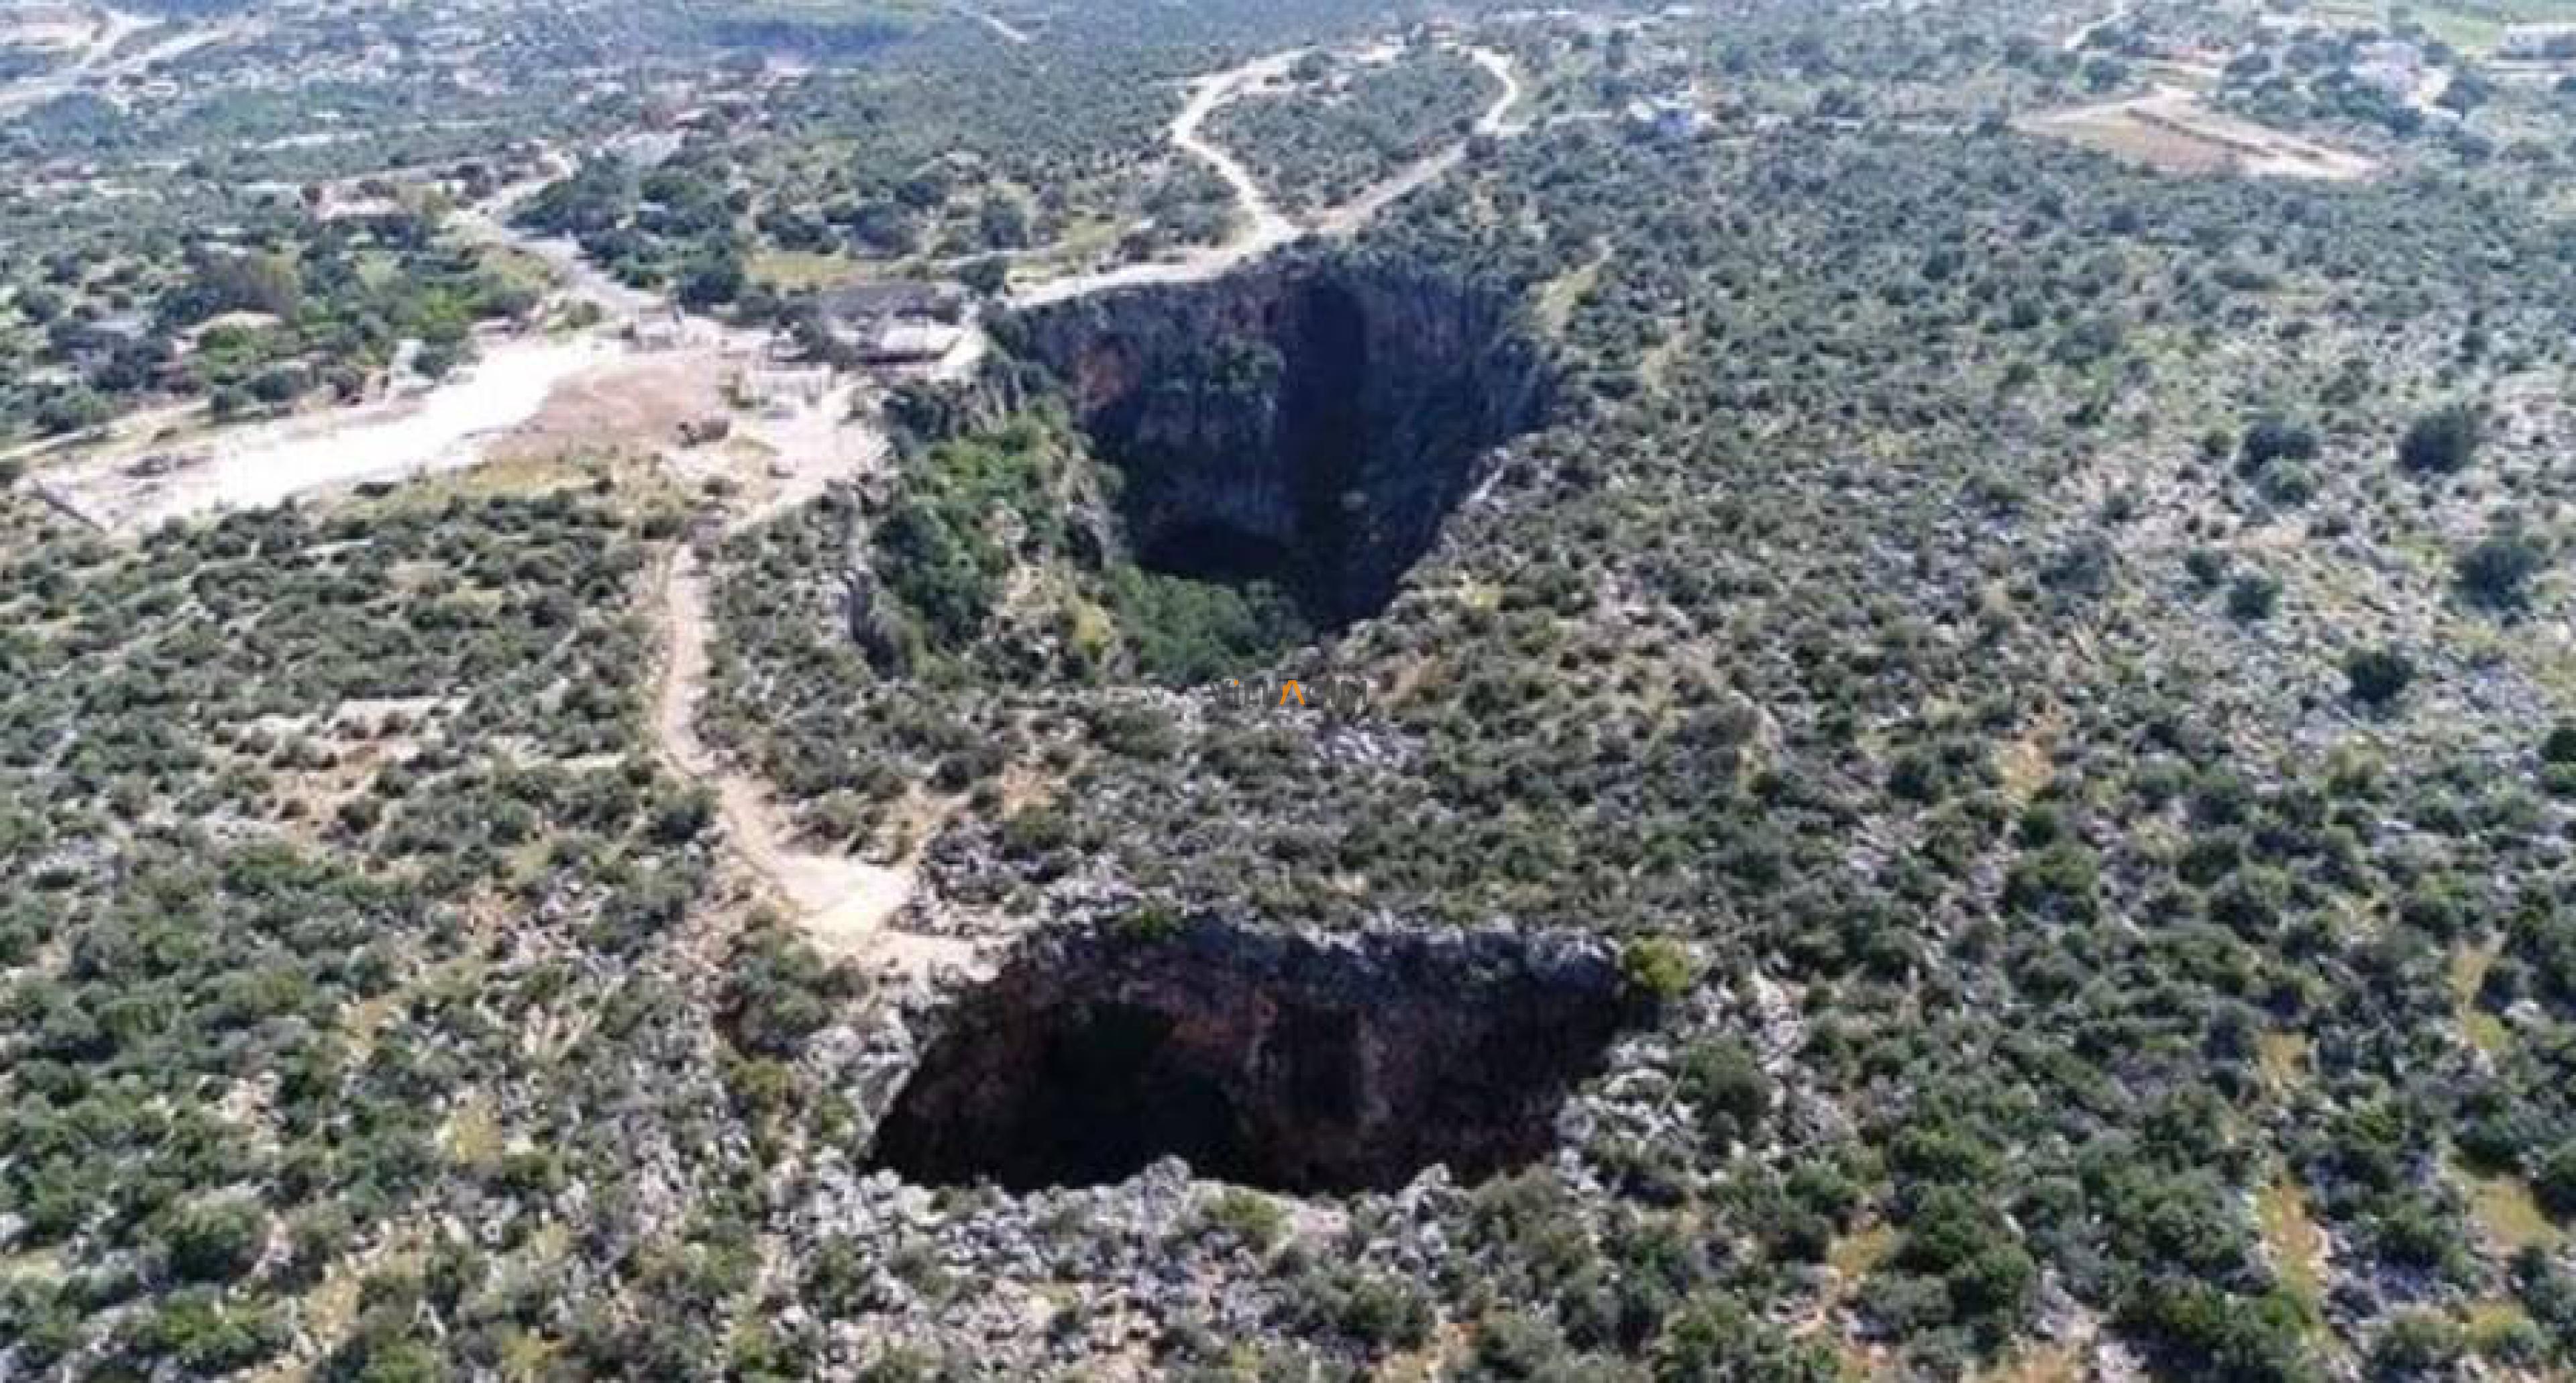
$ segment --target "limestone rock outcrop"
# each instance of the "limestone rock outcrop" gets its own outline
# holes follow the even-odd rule
[[[1652,1011],[1602,949],[1499,932],[1378,932],[1331,938],[1248,929],[1203,919],[1165,935],[1111,927],[1049,933],[1030,939],[995,978],[963,994],[937,1016],[918,1065],[877,1130],[873,1163],[923,1184],[994,1182],[1014,1190],[1114,1182],[1173,1155],[1204,1176],[1292,1193],[1396,1189],[1437,1163],[1469,1183],[1540,1158],[1556,1143],[1556,1114],[1576,1085],[1601,1071],[1614,1039]]]
[[[1551,392],[1543,351],[1521,327],[1515,298],[1502,291],[1382,258],[1318,251],[1274,258],[1212,283],[1135,289],[1022,314],[998,330],[1008,350],[1054,374],[1100,456],[1123,475],[1119,508],[1131,547],[1146,567],[1217,580],[1272,579],[1291,591],[1318,625],[1338,627],[1382,609],[1407,569],[1435,542],[1442,520],[1474,483],[1480,457],[1541,421]]]

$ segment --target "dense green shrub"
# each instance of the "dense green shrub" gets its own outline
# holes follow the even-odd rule
[[[2417,674],[2413,659],[2400,649],[2379,646],[2353,649],[2344,658],[2344,672],[2349,693],[2354,700],[2368,706],[2383,706],[2395,700],[2410,686]]]
[[[2473,462],[2484,433],[2484,411],[2473,404],[2452,404],[2440,407],[2413,420],[2400,440],[2397,459],[2407,471],[2420,475],[2448,475],[2464,470]]]

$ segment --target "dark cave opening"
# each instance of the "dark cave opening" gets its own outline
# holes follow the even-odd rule
[[[1301,593],[1310,617],[1324,624],[1344,623],[1368,611],[1348,605],[1352,598],[1369,607],[1383,602],[1343,588],[1356,546],[1365,540],[1366,492],[1358,486],[1372,442],[1363,396],[1370,376],[1368,330],[1363,310],[1351,292],[1330,280],[1319,280],[1292,295],[1288,310],[1297,319],[1288,331],[1299,347],[1287,357],[1280,406],[1280,445],[1290,476],[1300,563],[1283,584]],[[1443,458],[1462,467],[1470,457]]]
[[[1171,938],[1089,934],[1040,942],[956,1003],[878,1128],[871,1163],[921,1185],[996,1184],[1012,1191],[1115,1183],[1170,1155],[1205,1177],[1299,1195],[1395,1189],[1435,1163],[1471,1184],[1538,1159],[1553,1145],[1556,1112],[1576,1085],[1601,1071],[1614,1038],[1649,1012],[1606,958],[1574,947],[1537,945],[1504,934],[1379,937],[1323,943],[1201,923]]]
[[[1205,522],[1179,525],[1155,535],[1137,554],[1139,563],[1147,569],[1232,585],[1263,581],[1284,584],[1297,561],[1294,549],[1270,538],[1221,523]]]
[[[1097,456],[1122,474],[1118,514],[1138,564],[1169,575],[1233,585],[1265,582],[1287,592],[1313,627],[1336,630],[1381,611],[1471,487],[1483,456],[1541,421],[1550,389],[1543,354],[1523,327],[1516,298],[1500,289],[1402,263],[1325,253],[1288,257],[1206,284],[1143,289],[1032,312],[1010,327],[1013,347],[1063,379]]]

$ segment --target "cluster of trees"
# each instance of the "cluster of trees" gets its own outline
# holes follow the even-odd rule
[[[0,868],[29,886],[0,906],[0,1197],[11,1205],[8,1251],[46,1255],[44,1273],[0,1272],[0,1368],[42,1372],[66,1365],[211,1376],[275,1360],[292,1344],[290,1303],[433,1213],[522,1228],[429,1256],[426,1282],[371,1276],[346,1368],[442,1368],[442,1349],[489,1349],[537,1322],[543,1298],[496,1307],[536,1212],[576,1174],[605,1191],[632,1161],[613,1129],[547,1127],[551,1114],[624,1081],[634,1008],[676,921],[704,887],[704,800],[661,775],[640,745],[642,638],[628,611],[645,555],[638,521],[603,505],[557,498],[389,502],[318,520],[289,509],[112,545],[62,529],[24,501],[0,511],[0,610],[7,611],[6,724],[0,726]],[[796,1032],[797,962],[780,958],[773,981],[746,965],[743,994],[761,996],[763,1051]],[[602,1034],[558,1063],[527,1064],[520,1037],[578,1012],[609,1016]],[[494,908],[515,918],[506,940],[471,921]],[[459,1330],[442,1348],[421,1324],[439,1312]],[[624,957],[629,979],[602,984],[605,957]]]
[[[1293,216],[1311,214],[1345,203],[1412,163],[1466,136],[1474,118],[1495,98],[1494,81],[1467,58],[1443,49],[1413,49],[1383,64],[1336,62],[1317,54],[1295,69],[1291,88],[1236,101],[1217,112],[1207,133],[1248,165],[1283,209]]]
[[[579,236],[596,258],[639,282],[688,282],[692,266],[754,265],[767,249],[871,259],[930,259],[955,272],[995,254],[1046,247],[1109,225],[1111,252],[1128,259],[1223,238],[1235,213],[1229,193],[1207,170],[1172,156],[1162,136],[1189,80],[1241,56],[1363,32],[1375,34],[1414,11],[1333,0],[1266,6],[1231,0],[1176,15],[1085,14],[1081,23],[1047,24],[1044,43],[1011,44],[962,14],[940,24],[775,16],[748,18],[729,5],[701,6],[677,26],[704,42],[815,54],[815,36],[832,33],[828,65],[790,82],[760,81],[757,66],[716,85],[758,85],[757,101],[721,103],[704,113],[672,162],[725,202],[724,233],[692,212],[657,216],[649,189],[634,206],[633,175],[585,170],[549,192],[535,222]],[[1415,54],[1390,67],[1358,69],[1330,100],[1262,102],[1254,131],[1294,202],[1348,192],[1450,137],[1490,96],[1490,81],[1453,54]],[[678,40],[668,35],[645,43],[649,53]]]
[[[905,482],[872,533],[872,566],[895,595],[924,622],[927,641],[941,652],[956,654],[969,650],[984,634],[1004,581],[1019,561],[1007,529],[1017,529],[1024,549],[1053,550],[1066,546],[1069,517],[1055,506],[1068,460],[1061,440],[1034,423],[1022,423],[1000,433],[957,438],[925,451],[906,467]]]
[[[2224,36],[2238,51],[2225,67],[2222,95],[2270,119],[2285,122],[2326,122],[2405,140],[2437,132],[2463,151],[2476,149],[2475,139],[2463,139],[2461,122],[2496,100],[2500,90],[2474,60],[2420,22],[2402,16],[2387,29],[2319,25],[2230,32]],[[2409,90],[2394,89],[2384,75],[2367,70],[2380,58],[2375,49],[2392,42],[2412,45],[2426,73],[2448,68],[2447,77],[2428,111]]]
[[[865,503],[844,495],[741,539],[717,601],[743,656],[721,666],[713,723],[751,752],[827,836],[862,835],[923,778],[956,789],[990,781],[1011,759],[1039,752],[1026,726],[997,702],[953,700],[957,681],[1032,694],[1133,682],[1199,687],[1272,665],[1312,638],[1312,625],[1290,592],[1273,582],[1222,583],[1145,570],[1119,540],[1109,500],[1118,474],[1091,457],[1059,413],[1040,410],[992,426],[951,414],[934,393],[914,390],[896,402],[909,425],[896,485]],[[833,574],[861,570],[866,598],[854,605]]]
[[[154,398],[205,398],[220,419],[289,405],[316,389],[353,399],[381,379],[405,340],[421,343],[415,366],[432,375],[454,368],[467,354],[476,323],[525,317],[538,305],[537,287],[477,254],[439,241],[436,208],[426,205],[361,220],[324,220],[299,201],[269,201],[232,207],[251,220],[232,243],[213,243],[150,225],[106,241],[104,275],[94,254],[65,252],[31,262],[0,313],[0,323],[15,317],[19,332],[0,331],[0,355],[22,371],[0,389],[0,431],[75,432]]]
[[[68,159],[95,166],[112,180],[132,176],[121,206],[165,204],[174,183],[217,187],[257,182],[305,183],[476,159],[514,138],[594,136],[635,118],[632,102],[588,100],[591,80],[607,71],[642,82],[704,80],[712,66],[705,27],[679,21],[673,6],[646,12],[593,0],[546,6],[511,3],[363,12],[308,0],[157,7],[169,24],[149,26],[125,38],[119,58],[199,32],[202,43],[123,75],[112,99],[85,91],[56,98],[0,123],[0,156],[23,168]],[[457,81],[467,66],[485,80]]]
[[[526,201],[515,215],[521,226],[577,241],[586,255],[627,282],[641,286],[668,286],[676,300],[692,310],[707,311],[736,302],[752,284],[745,262],[749,238],[742,221],[751,204],[748,193],[732,186],[727,164],[715,145],[700,143],[644,171],[615,156],[596,157]]]

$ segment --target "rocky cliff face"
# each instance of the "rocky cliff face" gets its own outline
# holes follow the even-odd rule
[[[1238,928],[1207,920],[1166,936],[1089,930],[1037,937],[997,976],[943,1012],[919,1063],[879,1127],[873,1161],[917,1184],[968,1184],[988,1179],[1013,1190],[1112,1183],[1172,1155],[1209,1177],[1293,1193],[1395,1189],[1436,1163],[1470,1182],[1537,1159],[1554,1144],[1556,1113],[1576,1084],[1600,1072],[1613,1039],[1649,1011],[1601,950],[1504,933],[1386,933],[1328,940]]]
[[[1442,519],[1471,486],[1479,456],[1538,423],[1549,397],[1542,351],[1517,328],[1515,301],[1501,292],[1387,260],[1317,253],[1276,258],[1211,284],[1141,289],[1029,313],[1002,328],[1005,345],[1057,375],[1099,454],[1126,477],[1120,510],[1139,561],[1154,569],[1217,580],[1272,579],[1292,591],[1319,625],[1339,626],[1382,609],[1406,570],[1435,542]]]

